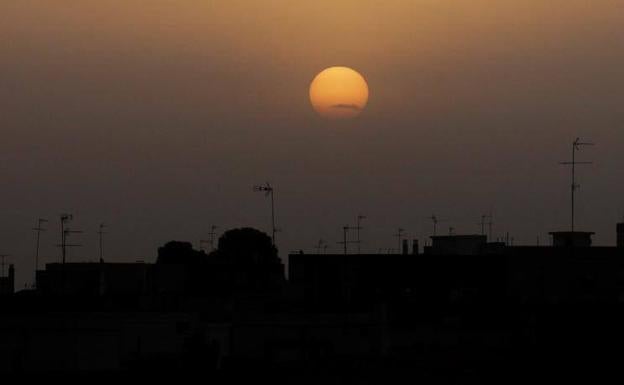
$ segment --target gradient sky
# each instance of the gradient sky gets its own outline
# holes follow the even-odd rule
[[[269,200],[252,192],[252,184],[270,181],[276,188],[279,246],[282,258],[291,250],[311,250],[321,237],[337,251],[343,225],[353,224],[358,213],[366,215],[363,250],[397,247],[392,235],[400,225],[422,242],[431,232],[430,214],[439,215],[441,233],[453,225],[458,233],[477,233],[481,214],[493,210],[495,237],[509,231],[517,244],[534,244],[538,235],[547,243],[547,232],[568,228],[569,171],[557,163],[569,159],[571,142],[577,135],[598,143],[578,156],[596,162],[579,170],[578,228],[596,231],[597,244],[614,244],[616,223],[624,214],[624,106],[624,2],[620,0],[473,0],[353,1],[63,0],[11,0],[0,3],[0,206],[0,252],[12,254],[20,286],[32,279],[35,219],[42,217],[52,220],[42,238],[42,262],[59,261],[59,213],[68,211],[76,215],[72,227],[86,232],[72,239],[84,246],[70,251],[70,260],[97,260],[97,224],[107,222],[105,259],[118,261],[155,260],[157,247],[170,239],[189,240],[196,245],[214,223],[222,229],[250,225],[269,232]],[[371,95],[366,111],[355,120],[337,122],[323,120],[314,113],[308,101],[308,84],[320,70],[333,65],[352,66],[368,79]]]

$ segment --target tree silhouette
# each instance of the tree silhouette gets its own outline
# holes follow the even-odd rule
[[[168,269],[172,265],[182,266],[184,277],[184,290],[187,295],[194,295],[223,296],[233,292],[250,291],[278,288],[285,281],[284,268],[270,237],[266,234],[256,229],[250,228],[240,228],[226,231],[219,239],[217,250],[209,254],[193,249],[190,242],[170,241],[158,249],[157,265],[160,265],[161,270],[177,274],[179,269]]]
[[[207,257],[205,253],[200,251],[193,249],[192,244],[188,242],[174,241],[170,241],[158,249],[158,253],[157,264],[173,264],[194,265],[198,265],[203,262],[205,262]]]
[[[220,237],[218,244],[218,252],[222,257],[230,259],[234,264],[241,265],[264,265],[279,264],[280,261],[278,257],[276,248],[273,246],[271,238],[266,234],[254,228],[241,228],[239,229],[233,229],[226,232]]]

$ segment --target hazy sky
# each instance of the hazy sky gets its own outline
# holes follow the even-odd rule
[[[578,158],[596,162],[579,170],[578,228],[596,231],[597,244],[614,244],[615,223],[624,215],[624,107],[624,0],[501,0],[323,1],[7,0],[0,2],[0,175],[1,191],[0,252],[12,253],[21,286],[32,277],[35,220],[40,216],[51,220],[42,239],[42,262],[59,261],[59,213],[68,211],[77,217],[71,227],[86,231],[72,240],[84,246],[70,251],[70,260],[97,260],[97,224],[107,222],[105,259],[118,261],[155,260],[157,247],[170,239],[189,240],[196,245],[214,223],[222,229],[250,225],[269,232],[269,201],[252,190],[252,184],[268,181],[275,185],[281,257],[298,248],[310,251],[321,237],[338,251],[342,225],[353,224],[358,213],[366,215],[363,250],[370,251],[397,246],[393,234],[399,226],[423,241],[431,232],[431,213],[441,217],[440,232],[477,233],[481,214],[493,210],[495,237],[509,231],[517,243],[547,242],[547,231],[566,229],[569,219],[569,171],[557,163],[569,159],[571,141],[577,136],[597,142],[597,147],[584,149]],[[319,71],[333,65],[351,66],[368,79],[371,99],[363,115],[351,121],[325,121],[315,114],[308,101],[308,84]]]

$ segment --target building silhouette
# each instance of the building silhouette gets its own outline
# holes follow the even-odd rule
[[[543,372],[575,375],[577,370],[610,369],[623,356],[619,352],[607,354],[607,349],[624,344],[624,259],[623,224],[617,224],[618,245],[611,247],[591,246],[591,233],[553,233],[553,246],[514,246],[475,235],[432,236],[430,245],[420,251],[417,242],[403,242],[401,254],[292,254],[288,256],[288,280],[269,236],[254,229],[233,229],[222,235],[217,249],[210,253],[194,250],[188,242],[170,242],[159,248],[156,263],[81,263],[49,264],[37,274],[37,288],[2,297],[0,327],[0,371],[55,372],[89,371],[132,372],[194,371],[251,379],[263,371],[278,371],[288,380],[312,372],[318,382],[333,378],[337,373],[355,373],[359,382],[388,380],[390,374],[443,383],[471,380],[479,382],[521,371],[530,377]]]
[[[12,295],[15,290],[15,269],[13,264],[10,264],[8,268],[8,276],[0,276],[0,296]]]

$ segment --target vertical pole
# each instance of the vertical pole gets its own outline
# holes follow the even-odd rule
[[[62,260],[62,264],[65,264],[66,258],[65,238],[65,227],[64,229],[65,221],[65,216],[61,216],[61,240]]]
[[[357,220],[356,228],[357,246],[357,253],[358,255],[361,254],[360,237],[360,226],[361,216],[358,215]]]
[[[36,241],[35,261],[34,278],[33,276],[34,287],[36,284],[36,273],[39,268],[39,261],[40,239],[40,232],[45,230],[42,227],[43,223],[47,222],[47,220],[45,219],[39,218],[37,222],[37,226],[34,230],[37,232]]]
[[[41,221],[40,219],[38,222],[38,226],[36,230],[37,231],[36,244],[35,263],[35,273],[38,269],[39,249],[40,241]]]
[[[347,255],[347,236],[348,226],[344,226],[343,229],[343,243],[344,255]]]
[[[570,226],[571,232],[575,232],[575,191],[580,186],[576,184],[575,174],[576,164],[591,164],[591,162],[576,162],[575,155],[576,151],[580,150],[580,146],[591,146],[595,144],[587,142],[581,142],[580,138],[576,138],[572,144],[572,158],[571,162],[560,162],[560,164],[567,165],[571,166],[571,178],[570,193],[571,197],[570,204],[570,210],[571,214],[570,219]]]
[[[103,254],[102,237],[101,229],[100,227],[99,240],[99,260],[102,261]]]
[[[274,197],[274,190],[272,186],[267,182],[265,186],[259,185],[255,185],[252,190],[259,192],[261,191],[267,193],[265,194],[270,194],[271,198],[271,214],[272,234],[272,243],[275,248],[276,238],[275,234],[276,234],[275,220]]]
[[[437,226],[438,220],[436,216],[434,215],[433,215],[429,218],[432,220],[433,224],[433,236],[436,236],[437,234]]]
[[[575,191],[576,187],[575,182],[575,158],[576,140],[573,144],[572,149],[572,163],[571,167],[572,171],[572,175],[571,196],[571,231],[574,232],[575,226]]]
[[[65,227],[65,223],[73,218],[74,217],[70,214],[61,214],[61,239],[62,259],[62,263],[65,264],[66,260],[66,238],[68,231]]]
[[[216,232],[215,233],[217,226],[213,225],[211,227],[210,238],[211,252],[215,250],[214,244]]]
[[[398,239],[398,246],[397,253],[399,253],[400,255],[402,248],[402,237],[404,230],[405,229],[399,228],[396,235]]]
[[[358,250],[357,248],[358,254],[361,254],[361,241],[360,236],[361,224],[361,220],[366,218],[366,217],[362,215],[358,215],[357,220],[357,224],[356,228],[357,234],[357,244]]]
[[[485,235],[485,220],[486,216],[484,215],[482,215],[481,220],[481,235]]]
[[[98,233],[99,237],[99,261],[102,262],[103,262],[103,234],[104,234],[103,230],[105,226],[103,223],[99,225],[99,229]]]
[[[271,195],[271,205],[272,225],[272,238],[273,246],[275,246],[276,239],[275,238],[276,231],[275,224],[274,202],[274,191],[271,187],[270,191]]]

